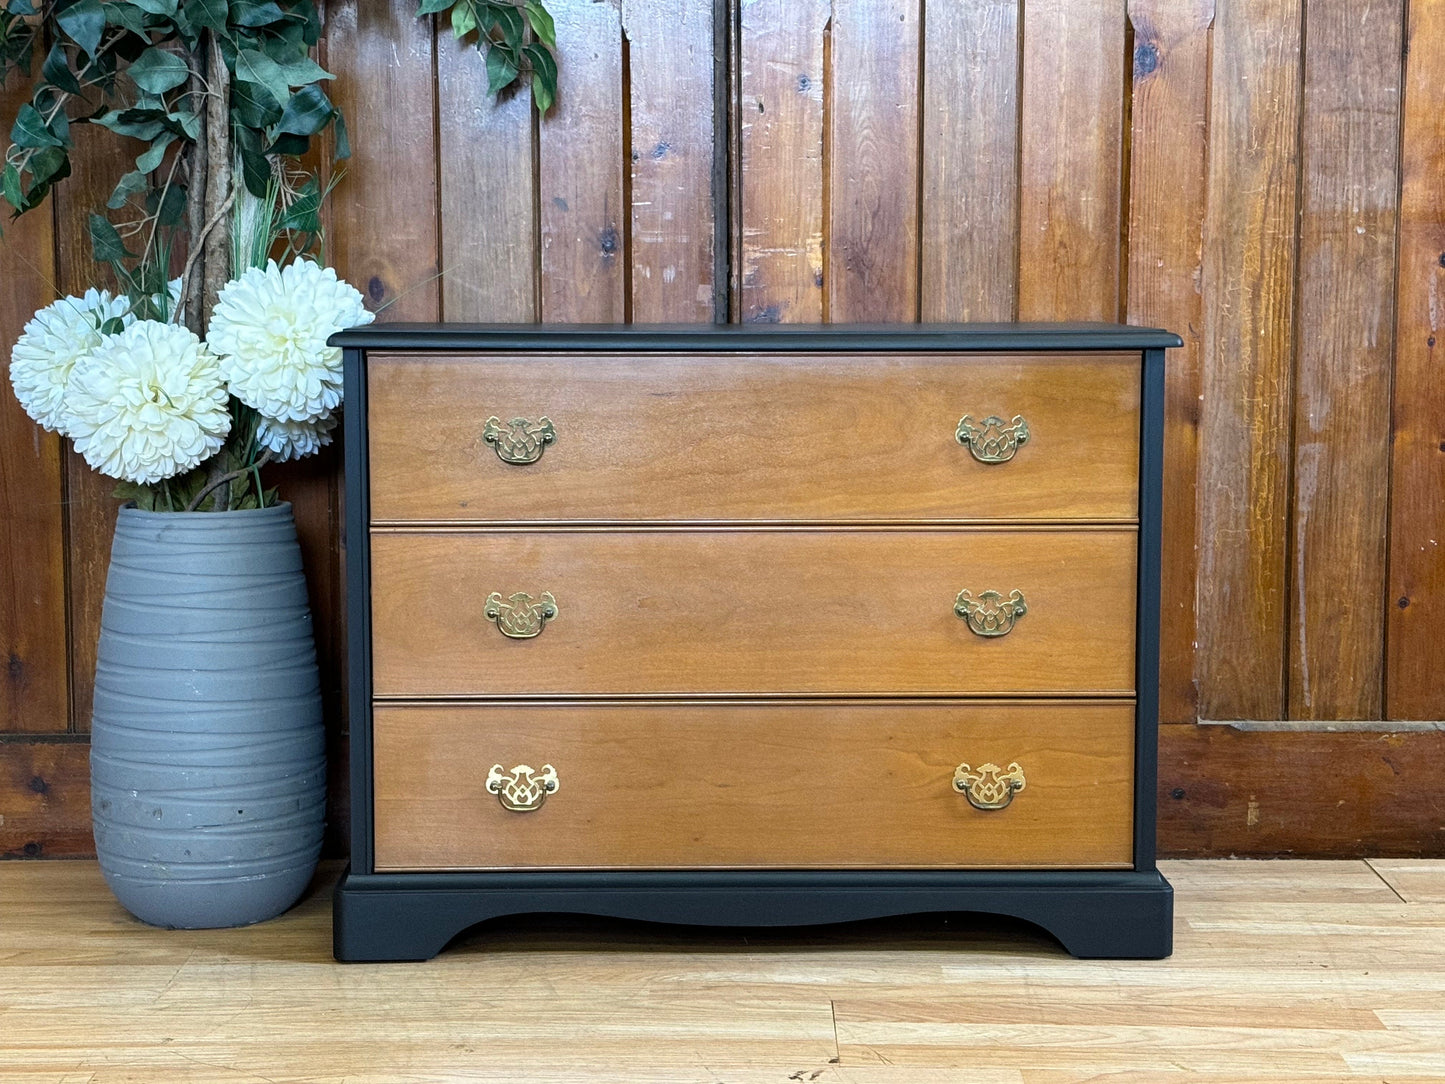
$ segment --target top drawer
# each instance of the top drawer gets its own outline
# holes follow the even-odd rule
[[[372,522],[866,522],[1074,520],[1131,521],[1137,516],[1140,355],[829,355],[371,354],[366,361]],[[530,422],[531,447],[510,447],[511,420]],[[546,444],[535,435],[544,417],[550,423]]]

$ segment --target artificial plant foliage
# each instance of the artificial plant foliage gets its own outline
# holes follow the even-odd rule
[[[228,150],[221,171],[238,167],[238,181],[255,197],[264,199],[279,174],[288,225],[312,237],[319,232],[315,186],[291,188],[288,165],[307,154],[315,137],[333,129],[336,158],[349,157],[349,140],[343,118],[324,89],[332,77],[311,55],[321,33],[320,15],[313,0],[0,0],[0,80],[39,68],[30,99],[15,113],[0,181],[0,196],[19,214],[41,205],[53,186],[70,175],[75,127],[88,123],[140,143],[140,149],[118,176],[104,208],[93,208],[88,228],[95,259],[114,268],[126,293],[143,298],[162,274],[137,269],[162,265],[177,251],[176,236],[224,226],[215,200],[201,216],[192,207],[206,180],[197,145],[218,143],[217,132],[206,132],[208,100],[223,97]],[[419,16],[436,15],[485,53],[488,84],[494,94],[530,76],[536,107],[544,113],[554,101],[557,78],[554,22],[540,0],[419,0]],[[224,70],[207,54],[218,50]]]

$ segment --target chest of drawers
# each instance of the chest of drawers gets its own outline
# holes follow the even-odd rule
[[[795,925],[924,912],[986,912],[1017,916],[1047,928],[1076,956],[1162,957],[1171,950],[1172,891],[1154,864],[1159,509],[1164,350],[1179,340],[1168,332],[1108,325],[670,328],[381,325],[346,333],[346,472],[352,860],[335,897],[335,955],[342,960],[428,959],[468,925],[507,913],[558,911],[713,925]]]

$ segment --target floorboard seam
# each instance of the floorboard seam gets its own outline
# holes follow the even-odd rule
[[[1386,885],[1401,903],[1409,903],[1410,901],[1400,893],[1398,889],[1377,869],[1369,859],[1365,859],[1364,863],[1380,881]]]

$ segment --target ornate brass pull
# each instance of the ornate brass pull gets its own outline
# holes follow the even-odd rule
[[[952,785],[955,790],[965,796],[971,805],[978,809],[988,811],[1003,809],[1011,803],[1015,794],[1025,788],[1026,783],[1022,767],[1016,762],[1011,762],[1005,770],[992,762],[980,765],[976,770],[966,763],[959,765],[954,774]]]
[[[515,418],[504,425],[498,417],[494,416],[487,419],[482,436],[487,444],[493,445],[499,459],[510,464],[524,465],[536,462],[542,455],[546,446],[556,442],[556,432],[552,422],[544,415],[535,423],[525,418]]]
[[[500,764],[494,764],[488,774],[485,785],[488,792],[497,795],[501,805],[508,810],[516,812],[529,812],[541,808],[549,794],[556,793],[559,788],[559,780],[553,765],[544,764],[539,775],[529,765],[518,765],[508,771]]]
[[[558,615],[556,600],[550,592],[543,592],[538,600],[524,592],[518,592],[506,599],[498,592],[492,592],[486,599],[485,616],[496,623],[497,627],[505,636],[515,639],[527,639],[539,635],[546,623]]]
[[[975,596],[965,588],[957,595],[954,608],[956,615],[965,620],[973,633],[985,637],[996,637],[1005,635],[1011,631],[1017,619],[1028,612],[1022,591],[1013,590],[1007,599],[998,591],[988,590]]]
[[[961,418],[956,431],[956,440],[967,447],[975,459],[984,463],[1002,463],[1013,458],[1019,446],[1027,442],[1029,438],[1029,429],[1023,416],[1017,414],[1008,424],[1000,416],[989,416],[980,423],[976,423],[970,414]]]

